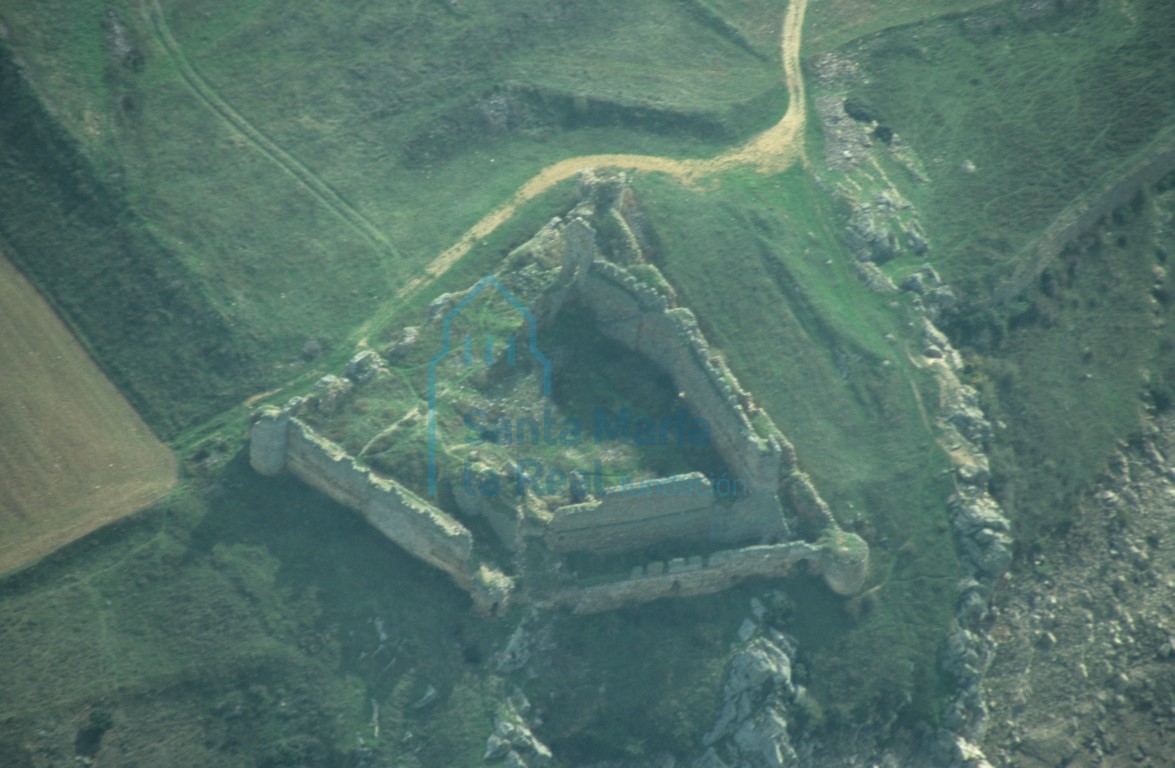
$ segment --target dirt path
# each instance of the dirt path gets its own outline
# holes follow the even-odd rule
[[[393,256],[397,253],[391,242],[381,230],[348,202],[332,187],[314,171],[282,148],[232,107],[187,59],[181,47],[172,34],[158,0],[144,0],[142,8],[154,31],[158,42],[174,63],[184,82],[196,97],[233,130],[241,135],[261,152],[302,184],[312,195],[385,255]]]
[[[789,96],[787,111],[780,121],[741,146],[709,159],[678,159],[660,156],[628,154],[597,154],[569,158],[547,166],[520,187],[511,198],[477,222],[454,244],[425,267],[423,274],[406,282],[395,295],[397,302],[425,289],[446,272],[476,244],[514,216],[522,205],[548,191],[557,184],[587,169],[604,167],[666,173],[688,184],[737,166],[751,166],[763,173],[781,173],[803,158],[803,139],[807,116],[804,85],[800,65],[801,34],[808,0],[789,0],[782,24],[780,49],[782,68]],[[148,13],[163,46],[173,58],[192,90],[212,109],[316,193],[318,185],[326,186],[315,174],[275,145],[224,102],[184,58],[182,51],[166,26],[158,0],[145,0],[150,9]],[[332,191],[328,188],[318,196],[350,222],[354,216],[362,221],[351,221],[369,237],[392,248],[387,239]],[[373,317],[360,332],[360,347],[365,346]],[[251,404],[273,392],[251,397],[247,403]]]
[[[803,137],[806,120],[805,90],[800,67],[800,45],[803,22],[808,0],[790,0],[784,17],[781,35],[781,60],[789,96],[788,111],[778,123],[741,146],[712,159],[687,160],[648,155],[610,154],[587,155],[563,160],[546,167],[524,184],[511,199],[481,219],[454,244],[425,268],[425,274],[406,283],[396,296],[401,298],[424,289],[469,251],[476,242],[486,237],[511,218],[522,205],[549,190],[558,183],[573,177],[585,169],[606,167],[667,173],[686,183],[738,166],[752,166],[764,173],[780,173],[803,157]]]
[[[102,373],[31,284],[0,253],[0,433],[0,573],[27,563],[116,519],[121,518],[167,494],[176,480],[176,460],[168,447],[159,442],[110,381]]]
[[[520,206],[551,189],[555,185],[589,168],[609,167],[667,173],[687,183],[736,166],[750,165],[765,173],[781,173],[803,156],[802,140],[806,118],[804,87],[800,69],[800,49],[801,33],[808,0],[789,0],[781,31],[781,61],[789,97],[788,111],[778,123],[741,146],[714,158],[685,160],[658,156],[622,154],[589,155],[566,159],[544,168],[521,187],[510,200],[482,218],[453,245],[425,267],[424,274],[407,282],[397,293],[397,300],[425,288],[469,251],[477,241],[489,235],[516,213]],[[143,0],[143,12],[148,18],[162,48],[173,61],[186,84],[203,104],[301,183],[325,205],[386,254],[396,253],[390,239],[311,169],[267,137],[224,100],[187,59],[168,26],[159,0]]]

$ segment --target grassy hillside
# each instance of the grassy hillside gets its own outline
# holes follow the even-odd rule
[[[72,745],[94,710],[108,712],[114,724],[101,740],[102,760],[174,765],[351,765],[365,754],[401,754],[402,765],[473,764],[491,724],[486,682],[463,656],[463,647],[473,647],[457,624],[469,609],[467,598],[445,578],[376,536],[350,512],[287,482],[261,480],[241,461],[222,470],[211,500],[185,490],[147,513],[109,528],[54,555],[37,568],[6,580],[0,591],[5,607],[0,629],[7,651],[0,660],[0,676],[9,694],[0,703],[5,765],[16,764],[25,743]],[[397,741],[382,746],[372,727],[373,699],[382,705],[381,727]],[[431,685],[439,692],[433,707],[412,709]],[[413,584],[414,590],[388,590],[388,584]]]
[[[917,207],[931,250],[884,265],[897,278],[929,260],[963,298],[963,312],[948,319],[994,422],[993,483],[1029,549],[1071,516],[1074,493],[1134,429],[1142,403],[1165,409],[1175,401],[1172,293],[1166,279],[1175,211],[1170,180],[1108,215],[1013,303],[990,309],[985,299],[1060,210],[1103,182],[1175,119],[1174,13],[1164,1],[1038,3],[977,0],[826,0],[808,9],[805,54],[831,53],[858,68],[846,95],[866,106],[919,162],[906,166],[878,139],[862,175],[823,172],[815,118],[810,116],[808,165],[774,177],[734,170],[692,188],[650,172],[633,182],[656,238],[653,257],[726,362],[787,435],[841,524],[869,539],[873,567],[864,597],[833,598],[814,575],[597,617],[552,617],[553,647],[533,671],[498,677],[489,658],[521,616],[483,623],[452,583],[374,534],[352,514],[294,483],[255,476],[242,453],[246,396],[281,402],[339,366],[361,342],[381,349],[439,293],[467,288],[575,198],[571,181],[532,201],[431,285],[393,301],[446,248],[548,163],[591,152],[713,157],[777,121],[787,108],[778,55],[783,3],[765,0],[652,0],[640,3],[439,0],[326,3],[50,0],[10,3],[0,16],[0,243],[151,426],[187,453],[182,489],[150,511],[97,532],[0,583],[0,721],[0,764],[30,765],[33,748],[62,763],[100,743],[104,760],[174,765],[352,765],[379,758],[407,766],[478,765],[499,704],[518,686],[544,713],[538,735],[569,760],[689,755],[716,714],[725,660],[751,595],[771,595],[770,620],[800,640],[796,678],[814,695],[797,728],[877,722],[900,712],[910,724],[934,723],[941,689],[938,661],[960,571],[947,522],[950,468],[931,431],[938,388],[910,359],[922,346],[907,295],[870,294],[853,274],[843,239],[846,193],[891,182]]]
[[[144,250],[145,271],[180,270],[190,278],[178,278],[205,307],[186,316],[214,318],[228,329],[222,342],[244,358],[232,384],[187,379],[198,392],[173,394],[176,404],[210,399],[227,390],[240,399],[300,370],[302,348],[332,348],[402,285],[544,164],[571,155],[615,149],[673,155],[707,155],[777,120],[787,106],[776,52],[761,53],[682,4],[667,1],[615,11],[594,3],[512,5],[508,12],[483,3],[343,4],[322,13],[265,2],[208,6],[92,2],[18,5],[3,12],[10,44],[55,125],[53,134],[92,175],[91,185],[153,243]],[[54,247],[80,274],[99,261],[81,244]],[[135,401],[157,428],[170,399],[156,390]],[[181,358],[190,344],[218,335],[211,330],[173,341]],[[34,225],[10,221],[8,227],[26,235]],[[51,297],[67,290],[46,286]]]
[[[255,339],[236,333],[227,318],[215,308],[195,276],[158,237],[149,223],[129,209],[116,186],[99,178],[92,165],[27,88],[6,47],[0,44],[0,88],[7,108],[0,114],[0,232],[7,254],[53,304],[101,366],[153,428],[166,437],[181,425],[225,407],[234,390],[256,386],[262,377],[258,358],[263,354]]]
[[[1168,41],[1175,32],[1175,18],[1168,3],[1142,0],[1127,4],[1079,2],[1053,6],[1003,2],[927,24],[888,30],[851,44],[841,51],[861,68],[855,86],[845,93],[898,135],[921,162],[926,178],[918,181],[878,149],[878,161],[919,212],[931,240],[930,260],[955,287],[967,308],[952,321],[952,335],[969,353],[974,381],[984,391],[988,410],[1007,427],[996,446],[997,490],[1016,520],[1022,546],[1044,546],[1043,534],[1071,518],[1076,490],[1099,471],[1119,440],[1137,430],[1142,392],[1170,368],[1170,352],[1162,334],[1167,310],[1162,277],[1169,240],[1167,203],[1149,187],[1084,234],[1010,305],[987,309],[995,286],[1007,279],[1058,215],[1082,200],[1092,200],[1146,152],[1175,120],[1175,61]],[[927,257],[906,256],[886,266],[894,276],[908,273]]]
[[[935,236],[935,262],[951,280],[962,284],[971,300],[981,301],[998,279],[1004,277],[1022,251],[1066,205],[1105,182],[1110,173],[1175,119],[1175,54],[1168,43],[1175,31],[1175,20],[1167,3],[1148,0],[1127,5],[1076,3],[1067,11],[1025,21],[1014,3],[1003,3],[974,14],[876,35],[850,49],[866,75],[850,96],[866,104],[916,151],[926,168],[929,184],[908,184],[909,198],[924,215],[924,223]]]
[[[938,390],[925,372],[910,365],[904,340],[908,314],[891,306],[891,297],[869,293],[852,273],[826,201],[806,175],[797,171],[774,177],[732,174],[707,191],[692,191],[662,177],[640,177],[636,185],[660,240],[656,259],[687,305],[697,312],[707,334],[745,386],[795,444],[802,467],[809,472],[839,519],[868,538],[874,567],[869,587],[880,585],[862,614],[859,605],[814,597],[796,585],[797,612],[791,625],[811,659],[812,688],[831,714],[848,719],[870,718],[869,709],[884,701],[890,707],[913,695],[924,712],[932,708],[936,671],[918,660],[933,656],[948,623],[956,564],[953,542],[946,528],[947,460],[936,444],[920,400],[935,408]],[[883,660],[874,655],[880,645],[892,650]]]

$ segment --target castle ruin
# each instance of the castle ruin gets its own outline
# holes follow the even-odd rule
[[[316,429],[307,418],[326,396],[346,404],[347,393],[386,373],[387,361],[372,351],[360,352],[349,367],[347,380],[329,376],[312,395],[255,413],[251,428],[250,464],[261,474],[272,476],[287,472],[358,513],[403,550],[445,572],[489,615],[513,600],[589,613],[662,598],[713,593],[753,577],[778,578],[802,560],[820,573],[831,590],[848,596],[862,589],[868,566],[868,547],[861,538],[841,530],[808,476],[799,467],[794,448],[708,345],[691,310],[676,305],[672,288],[643,256],[645,234],[639,209],[622,175],[587,173],[580,179],[581,203],[566,216],[551,221],[529,242],[512,253],[503,270],[464,293],[464,303],[491,285],[525,308],[532,325],[548,323],[571,304],[587,313],[599,334],[639,356],[667,378],[695,418],[704,420],[714,449],[727,469],[719,479],[693,471],[569,493],[553,506],[536,503],[526,495],[486,497],[450,488],[447,504],[427,499],[387,472],[377,472]],[[682,556],[630,565],[628,573],[582,581],[564,565],[568,556],[630,557],[652,548],[681,547]],[[446,350],[450,320],[466,305],[448,294],[435,301],[429,323],[444,325]],[[481,547],[469,527],[479,518],[498,540],[492,548]],[[612,234],[610,261],[601,249],[598,227],[606,220]],[[418,329],[407,329],[386,357],[401,355],[405,339],[416,340]],[[507,352],[513,361],[516,347],[512,336]],[[528,333],[522,322],[515,335]]]

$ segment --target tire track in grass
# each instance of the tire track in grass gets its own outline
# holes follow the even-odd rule
[[[143,0],[142,10],[155,34],[157,41],[174,64],[185,84],[203,104],[272,161],[300,182],[311,194],[384,255],[394,257],[398,255],[392,243],[377,226],[356,209],[338,192],[318,174],[272,140],[262,131],[251,123],[220,95],[187,58],[168,26],[159,0]]]
[[[787,111],[778,123],[754,137],[743,145],[710,159],[679,159],[659,156],[626,154],[599,154],[568,158],[547,166],[520,187],[511,198],[478,221],[453,245],[424,267],[423,273],[407,281],[395,295],[397,303],[425,290],[457,263],[479,241],[487,237],[516,214],[523,205],[553,188],[557,184],[587,169],[605,167],[667,173],[687,184],[695,184],[700,178],[741,166],[752,166],[763,174],[781,173],[800,160],[805,160],[803,142],[806,123],[806,98],[800,63],[801,34],[808,0],[789,0],[783,19],[780,40],[781,64],[789,98]],[[379,312],[362,326],[357,334],[359,347],[366,347],[371,329],[385,318],[387,312]],[[272,393],[264,393],[249,399],[250,404]],[[157,0],[144,0],[155,7],[161,18]],[[158,32],[167,33],[166,26],[162,25]]]

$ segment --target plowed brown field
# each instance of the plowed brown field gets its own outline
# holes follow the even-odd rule
[[[33,286],[0,253],[0,573],[16,568],[158,499],[170,490],[176,479],[176,457],[155,436],[89,356]]]

